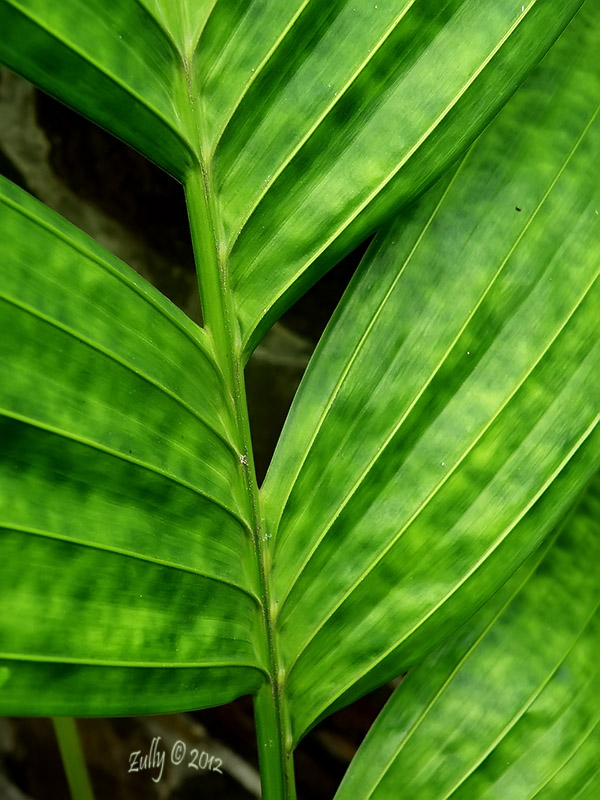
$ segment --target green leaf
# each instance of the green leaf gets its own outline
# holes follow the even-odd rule
[[[600,499],[600,480],[595,481],[575,515],[571,518],[529,581],[527,563],[488,605],[453,638],[410,673],[396,691],[366,737],[335,798],[357,798],[377,800],[401,797],[436,799],[549,798],[560,800],[584,796],[598,780],[598,747],[600,740],[599,666],[600,662]]]
[[[0,694],[1,713],[104,715],[163,711],[224,702],[256,688],[262,681],[262,658],[254,636],[260,613],[256,564],[249,531],[249,509],[228,401],[207,335],[129,269],[22,191],[0,178],[0,262],[4,267],[0,296],[0,438],[2,445],[0,464],[0,634],[2,666],[9,671]]]
[[[120,137],[181,180],[194,161],[194,144],[180,117],[181,98],[187,98],[187,88],[178,50],[158,19],[146,11],[143,4],[130,0],[108,3],[98,0],[62,0],[58,3],[48,3],[44,0],[4,0],[0,5],[0,21],[3,32],[0,42],[0,61]]]
[[[295,741],[322,716],[405,670],[460,624],[515,571],[558,521],[600,463],[596,426],[600,401],[600,345],[597,334],[600,180],[595,154],[600,146],[598,39],[600,8],[591,6],[574,21],[547,58],[443,184],[375,240],[321,342],[295,400],[264,486],[265,515],[271,540],[272,604]]]
[[[238,317],[245,348],[248,353],[285,309],[307,289],[315,280],[437,178],[486,125],[556,38],[581,3],[528,3],[522,6],[512,0],[453,0],[441,4],[436,0],[405,0],[401,3],[344,1],[310,4],[285,2],[289,21],[285,36],[270,9],[280,3],[253,4],[235,28],[228,14],[222,29],[233,33],[211,75],[199,50],[199,69],[210,76],[200,89],[218,110],[214,128],[227,124],[216,146],[212,169],[218,195],[223,238],[238,302]],[[236,84],[238,63],[244,90],[230,119],[226,118]],[[261,47],[248,56],[242,43],[259,39]],[[227,10],[224,4],[216,4],[214,25]]]
[[[1,0],[0,23],[6,34],[0,41],[0,60],[107,128],[188,184],[201,167],[209,202],[211,246],[237,297],[235,313],[246,357],[283,310],[345,254],[436,179],[485,126],[560,33],[582,2],[565,0],[561,3],[465,0],[404,0],[399,4],[344,0],[310,3],[305,0],[256,0],[246,3],[120,0],[116,7],[101,0],[65,0],[50,4],[43,0]]]
[[[9,713],[101,715],[197,708],[253,692],[265,798],[293,797],[293,745],[318,719],[420,660],[476,612],[544,542],[599,466],[597,435],[599,348],[596,327],[599,184],[596,158],[599,142],[597,58],[600,6],[589,2],[534,77],[462,160],[454,165],[564,28],[582,1],[407,0],[395,6],[370,2],[123,0],[114,7],[98,0],[0,0],[0,59],[155,160],[184,183],[206,327],[200,331],[121,264],[9,183],[0,182],[0,442],[0,682],[0,710]],[[278,314],[334,263],[453,165],[441,184],[378,237],[328,331],[297,398],[263,492],[256,485],[243,375],[247,355]],[[587,743],[569,764],[578,787]],[[590,776],[580,794],[593,792],[598,777]]]

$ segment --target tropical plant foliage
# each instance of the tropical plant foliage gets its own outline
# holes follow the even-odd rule
[[[598,339],[600,6],[575,0],[469,0],[384,2],[128,0],[0,0],[0,60],[135,147],[184,183],[205,324],[199,328],[124,264],[8,180],[0,180],[0,587],[0,710],[7,714],[126,715],[200,708],[254,693],[265,798],[294,796],[292,752],[299,739],[325,715],[410,669],[373,728],[338,792],[345,798],[590,798],[598,795],[600,564],[597,491],[600,346]],[[378,232],[321,340],[294,401],[263,487],[256,484],[244,387],[244,364],[275,319],[329,268],[374,231]]]

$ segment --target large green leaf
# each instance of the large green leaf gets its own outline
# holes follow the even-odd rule
[[[250,532],[248,503],[228,400],[206,335],[134,273],[21,190],[0,178],[0,321],[2,332],[0,343],[0,662],[8,671],[0,697],[1,713],[127,714],[220,703],[256,688],[261,681],[262,652],[253,639],[259,615],[258,576]]]
[[[591,2],[529,85],[437,189],[377,239],[314,360],[281,442],[262,497],[256,488],[243,383],[243,360],[277,314],[335,261],[435,180],[481,131],[569,21],[581,0],[519,4],[506,0],[416,0],[393,7],[365,2],[124,0],[115,7],[95,1],[0,0],[0,59],[132,144],[185,183],[206,327],[200,331],[118,262],[7,182],[0,183],[1,442],[0,477],[1,708],[4,712],[103,715],[200,707],[253,691],[266,796],[289,796],[291,747],[318,718],[396,674],[448,636],[515,572],[556,524],[599,464],[592,438],[598,410],[598,346],[593,313],[597,298],[599,181],[593,166],[599,139],[595,62],[600,11]]]
[[[596,480],[575,517],[570,517],[564,530],[529,580],[527,563],[491,602],[451,640],[412,671],[391,698],[368,735],[336,795],[340,800],[393,798],[477,800],[540,798],[560,800],[580,797],[599,788],[598,759],[600,740],[600,499],[600,481]]]
[[[321,274],[433,180],[482,129],[568,22],[582,1],[516,3],[512,0],[407,0],[396,4],[346,0],[310,3],[305,0],[255,0],[251,2],[147,0],[121,0],[117,3],[75,0],[1,0],[0,5],[0,59],[139,149],[189,185],[201,173],[209,197],[208,249],[236,292],[241,343],[247,354],[280,313]]]
[[[271,546],[272,603],[295,740],[321,716],[406,669],[464,619],[516,569],[554,525],[600,463],[596,427],[600,402],[600,345],[598,341],[600,173],[595,155],[600,145],[598,44],[600,8],[591,4],[577,18],[537,70],[445,183],[373,243],[316,353],[294,403],[264,487],[265,511]]]
[[[407,0],[397,3],[340,0],[336,2],[289,4],[290,28],[282,37],[279,26],[271,36],[268,21],[273,3],[263,2],[264,14],[246,12],[215,72],[214,85],[207,85],[215,94],[215,107],[229,109],[231,63],[239,64],[245,91],[216,146],[213,169],[233,285],[238,295],[238,317],[246,348],[250,350],[281,312],[318,277],[433,180],[456,158],[513,92],[579,6],[580,2],[514,4],[513,0]],[[248,59],[240,43],[260,37],[263,52]],[[240,48],[240,56],[232,58],[233,48]],[[296,4],[302,12],[292,17]],[[222,28],[230,30],[228,18]]]

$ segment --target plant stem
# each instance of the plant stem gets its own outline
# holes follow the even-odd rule
[[[266,645],[264,654],[270,677],[270,684],[262,687],[255,699],[255,713],[263,790],[263,800],[295,800],[291,739],[281,705],[279,671],[270,605],[266,545],[261,533],[264,528],[252,449],[244,379],[241,338],[236,325],[234,299],[229,284],[227,265],[219,252],[218,215],[213,205],[209,176],[205,165],[200,165],[190,172],[186,181],[186,199],[200,289],[205,329],[212,341],[218,365],[221,369],[233,409],[240,460],[243,467],[262,604],[262,629],[263,641]]]
[[[264,685],[259,692],[255,699],[254,708],[261,774],[263,800],[273,800],[281,798],[288,800],[295,800],[296,795],[292,753],[281,736],[281,729],[279,700],[276,695],[277,686]]]
[[[77,800],[94,800],[94,797],[78,733],[75,719],[68,717],[54,717],[52,719],[72,799]]]

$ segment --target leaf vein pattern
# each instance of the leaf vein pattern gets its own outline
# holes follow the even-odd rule
[[[568,657],[585,633],[587,626],[596,614],[599,607],[597,604],[588,618],[586,624],[569,646],[540,685],[530,696],[519,710],[507,724],[492,743],[479,755],[478,759],[444,796],[441,800],[446,800],[460,787],[485,759],[510,732],[548,685],[558,670]]]
[[[355,362],[366,344],[370,333],[382,313],[389,298],[396,287],[413,255],[418,248],[422,240],[433,221],[438,210],[446,197],[463,166],[464,160],[437,204],[433,210],[417,240],[404,260],[388,290],[375,310],[372,318],[336,382],[313,431],[308,440],[298,460],[298,464],[288,485],[288,489],[279,510],[278,515],[273,524],[273,534],[276,535],[278,526],[288,504],[295,483],[310,453],[311,448],[317,437],[330,410],[338,396]],[[318,487],[320,480],[315,486],[315,491]]]
[[[600,781],[598,780],[600,776],[600,766],[590,777],[586,783],[577,793],[572,799],[575,800],[586,793],[587,794],[589,787],[594,785],[594,783],[600,785]],[[592,796],[588,794],[588,797]]]
[[[133,100],[153,114],[156,118],[161,120],[176,136],[185,146],[190,154],[193,154],[192,147],[182,134],[167,117],[133,89],[92,57],[84,52],[71,41],[63,38],[55,31],[38,19],[36,15],[26,10],[15,0],[6,0],[24,17],[28,19],[58,42],[63,45],[82,60],[92,66],[114,84],[131,96]],[[137,53],[132,51],[135,57],[145,68],[145,64],[141,62]],[[165,86],[167,97],[171,92],[171,87]],[[156,79],[160,76],[155,74]],[[164,37],[169,41],[169,37]]]
[[[154,312],[158,313],[198,348],[206,364],[220,381],[224,379],[221,371],[209,354],[208,336],[205,330],[183,316],[179,319],[161,304],[154,303],[146,291],[135,282],[128,279],[122,272],[103,260],[95,253],[69,238],[66,234],[25,209],[5,196],[1,196],[0,202],[8,206],[21,215],[60,240],[71,249],[96,265],[123,284],[127,289],[136,295],[152,308]],[[166,352],[163,357],[173,365],[179,368],[179,366]],[[194,332],[189,329],[193,327]]]
[[[273,55],[301,17],[304,11],[310,2],[310,0],[303,0],[296,12],[287,25],[276,40],[271,48],[249,78],[240,95],[229,114],[225,119],[217,135],[207,160],[212,160],[220,142],[235,113],[253,84],[264,69]],[[211,77],[216,67],[216,59],[211,68],[207,73],[206,80]]]
[[[329,246],[346,230],[382,191],[417,151],[434,130],[441,123],[504,45],[509,38],[520,24],[537,0],[533,0],[510,28],[498,44],[487,57],[432,124],[417,141],[396,166],[344,221],[308,258],[304,266],[305,270],[326,251]],[[274,306],[289,290],[296,280],[294,277],[286,282],[270,302],[270,307]],[[260,320],[259,316],[251,322],[245,335],[243,346],[246,348],[251,334]]]
[[[409,729],[385,766],[381,770],[377,780],[364,800],[369,800],[387,773],[392,767],[395,760],[406,745],[419,726],[454,679],[464,664],[485,638],[490,630],[507,608],[513,599],[528,581],[530,574],[526,574],[521,583],[489,622],[476,639],[459,660],[435,694],[429,701]]]
[[[464,585],[499,547],[522,520],[593,432],[600,418],[600,413],[584,432],[565,457],[521,512],[490,546],[477,562],[467,572],[444,597],[406,632],[379,656],[357,674],[330,699],[330,704],[381,662],[404,642],[440,608],[454,594]]]
[[[335,612],[362,583],[366,578],[384,558],[410,526],[430,503],[475,447],[526,381],[550,349],[575,313],[587,295],[588,289],[581,296],[569,315],[524,376],[513,389],[500,406],[466,448],[456,462],[430,492],[398,532],[393,536],[385,547],[356,579],[332,609],[319,622],[313,630],[310,636],[301,646],[294,660],[290,666],[290,671],[302,653],[318,633],[327,623]],[[425,619],[429,616],[458,589],[475,568],[475,566],[460,583],[426,615]],[[487,556],[483,556],[480,562],[476,562],[476,566],[480,565]],[[420,622],[414,626],[413,630],[423,623]],[[489,552],[496,549],[495,544]]]
[[[0,293],[0,300],[21,310],[52,326],[68,335],[109,359],[113,361],[156,388],[189,413],[218,438],[237,459],[237,452],[234,446],[218,429],[202,416],[192,407],[165,386],[120,357],[115,353],[103,347],[89,338],[54,319],[25,304],[20,303],[13,298]]]
[[[538,787],[535,790],[526,800],[533,800],[542,790],[546,788],[551,782],[562,770],[578,753],[600,726],[600,722],[597,721],[590,729],[586,731],[583,737],[578,741],[576,746],[569,752],[568,756],[560,765],[557,769],[552,772],[542,784]]]
[[[184,572],[236,589],[254,601],[257,606],[261,608],[261,601],[254,593],[237,583],[221,576],[198,570],[193,567],[126,549],[108,545],[104,543],[91,541],[64,535],[50,531],[21,525],[5,524],[0,521],[0,530],[17,531],[21,533],[46,539],[62,542],[76,546],[102,552],[106,552],[143,562]]]
[[[260,672],[268,678],[266,671],[260,665],[244,662],[207,661],[193,662],[151,661],[126,661],[107,659],[96,659],[61,656],[51,656],[4,652],[0,652],[0,659],[33,663],[65,664],[78,666],[120,668],[163,669],[189,669],[238,668],[253,669]]]
[[[147,7],[143,0],[133,0],[134,3],[146,14],[151,18],[154,24],[169,43],[180,64],[181,62],[181,54],[179,48],[167,26],[166,21],[163,14],[161,19]]]
[[[276,181],[297,154],[316,132],[320,126],[326,119],[369,63],[374,57],[397,27],[399,23],[416,0],[409,0],[382,36],[373,47],[369,54],[351,75],[346,82],[340,89],[337,94],[300,140],[283,160],[279,166],[272,174],[254,201],[231,240],[228,250],[228,256],[230,256],[232,248],[252,216]]]
[[[280,611],[282,611],[286,600],[299,577],[306,567],[316,550],[343,509],[353,496],[381,456],[443,365],[447,358],[483,303],[521,241],[533,223],[560,177],[566,168],[598,113],[600,105],[569,153],[533,212],[501,263],[474,307],[407,410],[393,428],[375,456],[370,461],[342,501],[335,513],[325,525],[321,534],[296,573],[287,590],[280,600]],[[588,285],[567,317],[530,369],[495,413],[451,469],[419,508],[408,524],[415,518],[449,478],[498,416],[557,338],[582,302],[597,279],[600,269]],[[407,258],[414,254],[415,247]],[[318,482],[315,486],[315,492],[318,487]],[[387,294],[382,303],[387,300]]]
[[[102,444],[46,424],[0,407],[0,415],[6,417],[77,443],[157,475],[172,483],[188,490],[224,511],[237,523],[244,529],[249,530],[248,523],[234,511],[219,500],[201,489],[151,464],[144,462],[126,454],[103,445]]]

